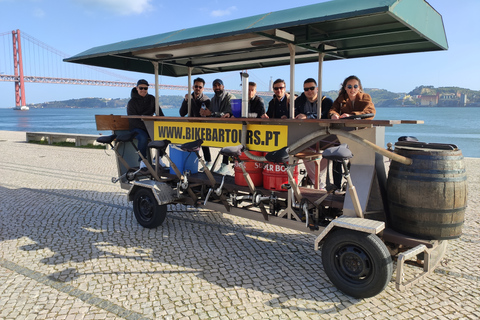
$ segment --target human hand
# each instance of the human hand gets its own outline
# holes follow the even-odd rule
[[[264,114],[260,116],[262,117],[260,118],[268,118],[270,117],[266,114]]]
[[[344,118],[349,117],[352,115],[350,114],[345,113],[341,115],[340,114],[340,118]]]
[[[330,118],[335,120],[340,118],[338,114],[332,114]]]
[[[280,118],[283,119],[287,119],[287,117],[288,116],[284,115]]]
[[[200,108],[199,112],[202,117],[207,117],[211,116],[212,112],[207,108],[206,109]]]
[[[230,113],[226,113],[221,117],[226,118],[230,118],[231,114],[230,116]]]
[[[305,114],[301,113],[299,114],[294,118],[297,119],[306,119],[307,117]]]
[[[185,95],[185,101],[189,100],[188,99],[188,96],[190,95],[186,94]]]

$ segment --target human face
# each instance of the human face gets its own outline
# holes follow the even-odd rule
[[[358,80],[352,79],[347,82],[344,89],[345,89],[350,99],[350,100],[354,100],[356,96],[359,92],[360,90],[360,86]]]
[[[280,82],[275,84],[274,83],[273,88],[275,96],[279,99],[281,99],[285,94],[286,87],[284,82]]]
[[[315,100],[317,97],[318,89],[315,84],[314,82],[307,82],[309,83],[304,83],[304,93],[308,100],[311,101]],[[313,88],[313,90],[310,89]]]
[[[204,90],[204,84],[202,82],[198,81],[197,81],[195,82],[194,83],[194,92],[196,96],[199,96]]]
[[[249,86],[249,99],[251,99],[255,97],[256,93],[256,86]]]
[[[143,84],[140,85],[136,87],[137,91],[140,96],[145,97],[148,93],[148,86],[147,86]]]
[[[214,89],[215,94],[221,94],[223,92],[224,88],[224,86],[216,82],[213,86],[213,91]]]

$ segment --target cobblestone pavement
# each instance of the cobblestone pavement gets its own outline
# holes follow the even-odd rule
[[[469,203],[463,237],[450,241],[445,259],[426,281],[404,292],[395,291],[393,279],[384,292],[372,298],[359,300],[344,295],[330,283],[323,269],[320,254],[312,249],[314,236],[216,212],[177,205],[169,207],[167,218],[162,226],[152,230],[144,229],[137,224],[124,190],[109,181],[116,172],[113,153],[109,151],[26,144],[24,133],[0,131],[0,319],[325,319],[480,319],[480,236],[479,232],[480,184],[480,159],[466,159],[469,177]]]

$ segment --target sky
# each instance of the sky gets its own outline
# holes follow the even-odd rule
[[[139,0],[0,0],[0,35],[17,29],[70,56],[75,55],[93,47],[131,39],[271,12],[325,1],[323,0],[289,1],[285,0],[267,1],[246,0],[242,1],[218,0],[191,1]],[[478,79],[480,43],[475,25],[480,9],[480,0],[429,0],[430,5],[442,15],[449,47],[447,51],[395,55],[325,62],[323,73],[323,91],[338,90],[344,78],[353,74],[360,78],[364,87],[384,89],[394,92],[408,92],[421,85],[452,86],[480,90],[480,83]],[[123,88],[54,84],[41,84],[25,83],[25,99],[27,103],[32,103],[90,97],[115,98],[129,98],[130,89]],[[250,80],[257,82],[259,91],[267,91],[270,79],[284,78],[289,80],[289,67],[270,68],[249,70]],[[205,75],[206,87],[211,87],[211,82],[216,78],[223,78],[226,89],[239,90],[241,81],[237,71],[230,73]],[[317,63],[298,64],[295,69],[295,88],[301,88],[304,79],[317,76]],[[14,82],[0,82],[0,108],[9,108],[15,105]],[[159,77],[162,84],[187,85],[187,78]],[[133,79],[144,78],[154,83],[154,75],[130,73],[111,70]],[[8,62],[4,53],[0,52],[0,72]],[[182,91],[162,91],[161,94],[184,95]]]

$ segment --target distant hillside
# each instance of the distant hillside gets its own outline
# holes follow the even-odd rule
[[[460,106],[462,97],[466,97],[465,100],[466,106],[480,106],[480,91],[476,91],[457,87],[445,87],[435,88],[432,86],[420,86],[408,93],[395,93],[384,89],[366,88],[364,89],[366,93],[370,94],[374,103],[377,108],[385,107],[406,106],[417,106],[421,105],[421,96],[434,96],[439,95],[438,106]],[[81,99],[73,99],[62,101],[55,101],[36,104],[29,104],[29,108],[125,108],[129,100],[128,98],[123,99],[87,98]],[[180,95],[164,95],[160,97],[160,104],[164,109],[169,108],[179,108],[183,102],[184,96]],[[324,91],[323,94],[335,101],[338,95],[338,91],[334,90]],[[273,93],[272,95],[262,96],[266,104],[272,99]],[[208,93],[207,96],[212,97],[214,93]],[[297,94],[302,94],[298,91]]]

